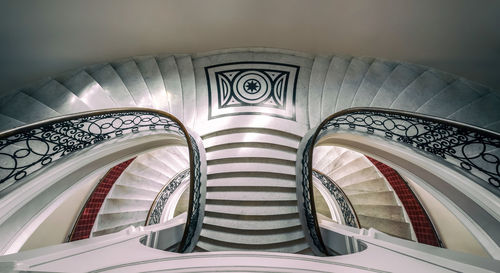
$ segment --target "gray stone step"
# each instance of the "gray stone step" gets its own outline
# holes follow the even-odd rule
[[[107,64],[103,66],[88,67],[87,71],[99,84],[110,96],[116,103],[122,107],[131,106],[137,106],[127,88],[120,77],[114,69],[110,64]]]
[[[354,98],[356,91],[363,80],[368,69],[373,61],[373,59],[365,58],[353,58],[350,63],[342,82],[337,101],[335,109],[335,112],[337,112],[350,107]]]
[[[225,227],[208,225],[204,223],[200,236],[201,236],[215,240],[228,242],[230,244],[260,245],[283,243],[303,238],[304,236],[301,225],[287,228],[272,230],[241,230]]]
[[[169,110],[168,100],[167,93],[163,79],[157,62],[154,57],[144,57],[142,58],[136,58],[135,61],[140,72],[151,94],[152,104],[155,109],[159,109],[168,112]]]
[[[59,81],[82,101],[88,106],[92,109],[101,109],[118,107],[119,106],[112,97],[112,93],[105,90],[102,87],[94,78],[85,71],[80,71],[68,78],[59,80]]]
[[[134,174],[127,171],[123,172],[119,179],[116,181],[116,185],[120,185],[125,186],[137,188],[145,190],[152,191],[157,193],[160,191],[164,184],[165,184],[169,181],[167,180],[162,182],[164,182],[165,183],[161,183],[162,181],[156,180],[151,179],[143,176]]]
[[[380,177],[380,176],[376,170],[376,168],[372,166],[370,166],[345,176],[338,178],[337,179],[334,173],[328,173],[328,176],[332,177],[337,184],[342,187],[367,181],[376,178]]]
[[[261,216],[251,216],[228,214],[210,212],[206,212],[204,219],[204,224],[209,224],[214,226],[229,227],[236,229],[243,230],[261,230],[278,229],[291,227],[296,226],[300,226],[300,222],[298,214],[295,213],[291,214],[275,216],[269,216],[265,215]]]
[[[215,187],[227,187],[229,188],[237,186],[245,187],[258,186],[262,185],[270,187],[277,187],[290,188],[294,190],[296,186],[296,182],[293,176],[287,179],[282,177],[253,177],[249,175],[242,177],[233,177],[213,178],[208,181],[207,186],[208,188]]]
[[[212,160],[224,159],[241,158],[253,157],[254,158],[269,158],[280,159],[284,160],[295,161],[296,157],[296,151],[288,151],[278,150],[274,148],[278,145],[274,145],[273,147],[265,147],[271,145],[269,144],[265,144],[259,145],[264,147],[233,147],[238,144],[233,144],[231,145],[225,145],[220,147],[225,149],[213,150],[209,150],[206,155],[207,161]]]
[[[391,72],[390,76],[386,79],[376,94],[369,106],[373,107],[377,107],[388,108],[394,101],[403,90],[420,76],[425,70],[425,68],[413,65],[403,64],[398,64],[395,69]]]
[[[230,144],[249,143],[276,144],[294,149],[298,148],[299,141],[294,138],[290,138],[285,136],[279,135],[274,135],[268,134],[264,132],[241,132],[237,133],[230,133],[219,135],[214,136],[207,138],[205,137],[203,141],[205,148],[208,150],[221,147],[222,146]]]
[[[169,112],[181,120],[183,120],[183,97],[181,80],[178,69],[176,61],[174,56],[170,56],[157,59],[158,65],[165,85],[165,89],[167,93],[167,97],[169,105]]]
[[[59,113],[64,114],[68,114],[86,111],[88,111],[92,109],[82,101],[74,94],[60,83],[54,80],[51,80],[39,88],[35,88],[23,90],[23,92],[32,97],[43,103],[53,109]]]
[[[25,124],[25,123],[14,118],[7,116],[3,114],[0,114],[0,132],[6,130],[21,126]]]
[[[97,220],[97,227],[96,231],[98,231],[112,228],[142,221],[145,224],[147,213],[148,215],[148,210],[144,210],[140,211],[134,210],[136,211],[131,211],[116,213],[107,213],[99,214]]]
[[[199,247],[206,250],[213,251],[262,251],[277,252],[296,253],[301,251],[309,247],[303,238],[293,241],[289,241],[285,243],[271,244],[252,245],[242,244],[229,244],[226,242],[212,239],[201,236],[197,245]]]
[[[205,211],[210,212],[229,214],[238,215],[265,215],[269,216],[274,215],[281,215],[294,213],[298,213],[296,201],[236,201],[214,200],[207,200],[207,203],[205,207]]]
[[[399,206],[393,205],[363,205],[357,204],[353,206],[355,210],[357,215],[369,216],[371,217],[380,218],[397,221],[401,222],[405,222],[403,208]]]
[[[193,127],[196,115],[197,108],[196,99],[196,86],[194,74],[194,69],[191,57],[190,55],[186,55],[182,56],[175,56],[178,72],[180,77],[182,89],[183,103],[183,118],[182,120],[185,125],[189,127]]]
[[[109,234],[113,233],[118,232],[127,228],[130,226],[138,227],[139,226],[143,226],[145,222],[146,221],[137,221],[139,222],[134,222],[128,223],[123,225],[105,229],[97,230],[93,232],[92,233],[91,237],[94,237]]]
[[[384,179],[385,178],[376,178],[374,179],[354,184],[349,185],[342,188],[343,191],[348,195],[356,194],[361,193],[375,192],[379,192],[388,190],[387,185]]]
[[[408,111],[414,111],[416,110],[434,96],[438,92],[444,88],[450,83],[432,71],[427,71],[422,74],[403,90],[394,101],[390,107],[396,109],[404,109]]]
[[[148,200],[152,200],[156,197],[157,193],[156,191],[147,190],[139,188],[128,186],[126,186],[115,184],[112,189],[109,195],[107,195],[114,198],[129,199]]]
[[[140,162],[136,160],[127,168],[126,172],[132,174],[146,178],[161,185],[163,185],[167,183],[171,178],[171,177],[165,175],[165,172],[161,172],[156,169],[152,168],[148,165],[144,164],[144,162]]]
[[[296,191],[292,189],[288,188],[278,188],[261,185],[262,186],[243,187],[245,186],[225,187],[211,187],[207,188],[206,198],[212,200],[222,200],[245,201],[283,201],[296,200]]]
[[[291,165],[272,164],[266,163],[245,162],[243,163],[235,163],[215,164],[211,164],[207,166],[207,174],[234,173],[242,172],[259,173],[273,173],[289,175],[295,175],[295,166]]]
[[[336,112],[335,109],[337,102],[342,83],[348,68],[353,58],[351,57],[334,56],[331,60],[326,77],[322,95],[321,106],[321,120]]]
[[[61,114],[41,102],[30,96],[22,92],[18,92],[7,97],[3,97],[0,101],[0,112],[4,115],[20,121],[26,123],[31,123],[42,120],[54,117],[61,115]],[[20,111],[20,109],[30,109],[30,111]]]
[[[383,192],[375,192],[365,193],[350,195],[348,197],[352,204],[355,205],[359,204],[362,205],[398,205],[396,201],[394,193],[391,191],[385,191]]]
[[[106,197],[103,207],[103,212],[110,213],[117,213],[130,211],[137,210],[149,210],[152,204],[152,200],[123,199],[110,197]]]
[[[411,240],[411,233],[410,224],[405,222],[394,221],[386,219],[372,217],[360,215],[358,215],[358,218],[362,227],[364,228],[368,228],[372,227],[378,230],[386,233],[393,236],[399,237],[404,239]]]
[[[352,102],[351,107],[360,107],[370,105],[377,92],[380,88],[386,79],[389,77],[396,66],[396,63],[386,62],[388,61],[375,60],[371,65],[366,73],[364,78],[356,92]]]
[[[152,108],[152,99],[147,86],[136,64],[133,60],[127,60],[111,64],[115,70],[122,80],[137,106]]]

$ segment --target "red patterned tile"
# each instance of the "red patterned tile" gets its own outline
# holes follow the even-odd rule
[[[116,180],[135,158],[132,158],[117,165],[110,169],[98,184],[87,201],[75,225],[69,241],[74,241],[89,238],[93,226],[99,211],[106,197]]]

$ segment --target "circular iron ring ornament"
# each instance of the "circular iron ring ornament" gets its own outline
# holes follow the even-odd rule
[[[110,139],[121,137],[125,134],[132,134],[147,131],[157,131],[162,130],[185,137],[189,152],[190,170],[189,168],[190,184],[189,205],[186,223],[182,240],[179,244],[178,252],[184,252],[191,251],[200,232],[204,208],[206,175],[206,163],[202,162],[205,158],[203,144],[197,135],[195,139],[176,117],[168,113],[154,109],[142,108],[117,108],[86,112],[62,116],[8,130],[0,134],[0,158],[1,162],[0,171],[0,192],[17,183],[27,176],[43,168],[49,164],[65,156]]]
[[[328,130],[345,129],[384,137],[389,140],[405,144],[412,148],[445,160],[477,177],[484,182],[480,185],[496,195],[500,195],[500,160],[498,156],[488,151],[500,151],[500,134],[478,127],[436,117],[403,111],[378,108],[351,108],[336,113],[328,117],[302,139],[298,154],[302,160],[297,162],[298,170],[302,180],[297,182],[297,193],[303,201],[299,205],[299,212],[302,211],[301,222],[312,244],[311,248],[316,251],[318,255],[331,255],[324,244],[322,239],[314,204],[313,187],[313,175],[312,162],[314,146],[318,140],[318,136],[325,134]]]
[[[245,103],[252,104],[257,104],[262,102],[268,98],[272,90],[271,83],[267,77],[263,73],[256,71],[250,71],[248,72],[244,72],[238,75],[235,80],[234,83],[235,96],[240,100]]]

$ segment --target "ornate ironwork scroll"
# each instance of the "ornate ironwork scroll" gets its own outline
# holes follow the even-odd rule
[[[352,108],[334,114],[327,118],[318,126],[310,131],[302,140],[297,153],[297,157],[302,159],[296,161],[297,175],[297,191],[299,202],[299,211],[303,228],[307,233],[306,238],[316,255],[330,255],[322,240],[318,222],[316,217],[312,192],[312,178],[313,174],[312,163],[312,157],[314,145],[320,137],[334,130],[349,130],[358,133],[381,136],[389,140],[401,143],[430,155],[444,160],[466,171],[484,181],[481,186],[499,195],[500,179],[500,134],[476,127],[448,120],[403,111],[374,108]]]
[[[319,226],[317,221],[314,203],[313,189],[312,172],[312,150],[314,146],[315,137],[310,137],[302,150],[300,147],[298,152],[302,151],[302,159],[300,162],[299,168],[301,171],[301,181],[296,181],[301,185],[297,189],[298,194],[303,197],[298,200],[302,200],[302,204],[299,208],[299,212],[301,217],[303,227],[304,225],[309,236],[305,236],[311,241],[309,243],[313,245],[313,252],[319,251],[318,255],[328,253],[326,248],[322,241]]]
[[[360,228],[360,225],[355,212],[347,196],[337,184],[329,177],[313,169],[313,176],[317,178],[322,184],[328,190],[332,196],[337,202],[339,206],[346,225],[353,227]]]
[[[172,178],[170,182],[162,188],[157,197],[153,203],[150,210],[148,220],[147,218],[146,225],[160,224],[161,220],[161,217],[169,198],[178,188],[181,184],[189,178],[189,168],[180,172]]]
[[[153,110],[149,111],[134,109],[127,110],[111,110],[85,113],[81,115],[73,115],[38,123],[8,131],[0,136],[0,185],[4,184],[4,188],[22,179],[49,164],[69,154],[109,139],[120,137],[126,134],[150,130],[163,130],[183,136],[185,136],[177,120],[172,116],[162,114]]]
[[[190,156],[191,160],[190,175],[192,178],[190,186],[190,191],[191,193],[185,232],[179,246],[178,252],[184,253],[185,252],[191,252],[196,244],[200,233],[204,215],[205,196],[206,188],[206,163],[202,141],[199,137],[195,138],[190,133]],[[199,150],[203,148],[203,153]]]
[[[12,185],[33,173],[68,155],[107,140],[141,132],[163,130],[186,138],[190,156],[190,202],[184,236],[178,251],[185,252],[193,249],[201,230],[201,224],[203,220],[206,185],[206,165],[203,145],[198,136],[193,137],[177,118],[167,113],[153,109],[137,108],[124,108],[81,113],[48,120],[17,128],[6,132],[0,135],[0,191]]]
[[[382,109],[359,108],[342,111],[327,118],[320,127],[319,135],[332,130],[346,129],[384,137],[410,146],[431,155],[436,156],[467,171],[485,181],[498,190],[500,189],[500,135],[483,129],[437,118],[425,116],[414,113]]]

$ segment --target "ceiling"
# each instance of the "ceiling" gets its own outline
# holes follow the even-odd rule
[[[93,0],[79,1],[57,0],[32,1],[26,0],[0,0],[0,91],[4,92],[57,73],[85,65],[132,56],[165,53],[193,53],[225,48],[244,47],[265,47],[282,48],[317,54],[346,54],[358,56],[370,56],[422,64],[457,74],[491,87],[500,91],[500,0],[473,1],[469,0],[422,0],[414,1],[392,0],[233,0],[175,0],[169,1],[135,0]]]

